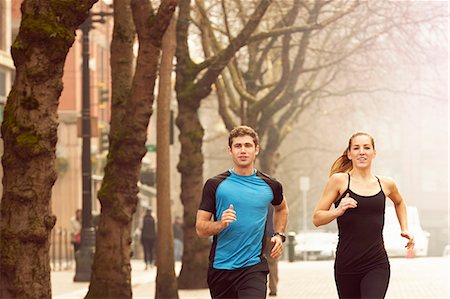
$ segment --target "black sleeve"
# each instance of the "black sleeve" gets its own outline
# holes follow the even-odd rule
[[[280,182],[276,181],[274,181],[274,183],[272,189],[274,193],[274,198],[271,203],[273,204],[271,205],[279,205],[282,203],[283,199],[283,188]]]
[[[214,183],[213,179],[208,179],[203,188],[202,198],[200,203],[199,210],[203,210],[215,214],[216,207],[215,193],[216,195],[217,184]]]
[[[220,183],[230,176],[230,173],[231,172],[227,171],[207,180],[203,188],[202,198],[200,203],[199,210],[203,210],[209,212],[211,212],[214,216],[215,218],[216,208],[216,190]]]
[[[283,189],[281,183],[275,179],[262,172],[258,171],[257,174],[260,178],[266,182],[272,190],[274,197],[272,201],[271,202],[272,205],[279,205],[282,203],[283,199]]]

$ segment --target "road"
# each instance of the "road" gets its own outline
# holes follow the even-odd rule
[[[391,275],[390,284],[386,295],[386,299],[423,299],[427,298],[432,299],[449,298],[449,258],[437,257],[429,257],[425,258],[391,258]],[[337,298],[333,272],[333,261],[298,261],[291,263],[282,260],[279,264],[279,274],[280,278],[278,296],[269,298],[287,299],[302,298]],[[88,283],[73,283],[73,270],[69,271],[52,271],[53,299],[69,299],[83,298],[87,291]],[[132,274],[133,298],[154,298],[156,268],[147,271],[144,270],[144,262],[133,260],[132,264],[133,270]],[[179,290],[179,298],[199,299],[210,298],[209,292],[206,288],[199,290]],[[178,263],[176,269],[181,268]]]

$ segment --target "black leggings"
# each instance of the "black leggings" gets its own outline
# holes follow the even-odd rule
[[[359,298],[384,298],[388,287],[390,275],[390,270],[389,265],[381,265],[366,272],[355,274],[339,274],[335,272],[335,279],[338,293],[340,299]]]

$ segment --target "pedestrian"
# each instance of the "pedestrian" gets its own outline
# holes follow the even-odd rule
[[[175,261],[181,261],[183,250],[183,226],[181,218],[182,217],[176,216],[173,225],[174,245],[174,249]]]
[[[268,283],[269,289],[269,296],[277,296],[277,289],[279,277],[278,276],[278,259],[271,257],[270,253],[272,249],[270,238],[274,235],[273,220],[273,206],[269,204],[268,209],[268,218],[266,224],[266,230],[265,237],[266,235],[265,252],[265,256],[267,260],[269,269],[269,285]]]
[[[81,209],[77,209],[74,216],[70,218],[70,236],[71,244],[73,245],[74,253],[74,254],[79,250],[81,243],[81,230],[82,226],[81,222],[82,216],[82,211]]]
[[[284,231],[287,223],[288,209],[287,204],[283,197],[282,185],[278,181],[255,169],[254,162],[260,150],[258,136],[254,130],[247,126],[238,126],[230,132],[228,142],[228,152],[232,160],[233,167],[225,172],[207,180],[203,189],[202,199],[197,213],[196,224],[196,232],[201,238],[213,237],[210,254],[207,281],[212,298],[265,298],[267,293],[267,281],[268,267],[267,262],[263,255],[265,237],[264,233],[269,204],[274,205],[274,226],[275,232],[270,240],[272,247],[270,254],[274,259],[281,256],[285,239]]]
[[[414,238],[408,231],[406,204],[399,192],[393,179],[382,176],[375,176],[372,172],[372,164],[376,155],[374,138],[366,132],[359,132],[352,135],[344,152],[334,163],[331,168],[330,177],[321,197],[316,206],[313,218],[314,225],[318,227],[337,219],[339,234],[334,271],[337,290],[339,298],[384,298],[388,287],[390,275],[390,267],[382,236],[384,221],[385,202],[387,197],[393,202],[401,230],[401,236],[407,239],[406,249],[414,249]],[[332,203],[336,208],[330,210]]]
[[[141,243],[143,247],[144,254],[145,270],[149,267],[153,267],[154,261],[154,249],[156,238],[156,229],[155,220],[152,214],[151,208],[147,209],[143,219],[141,234]]]

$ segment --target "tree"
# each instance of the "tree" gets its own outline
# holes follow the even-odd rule
[[[155,298],[178,298],[178,289],[174,266],[175,262],[174,253],[174,246],[171,211],[170,184],[170,114],[171,92],[173,87],[172,80],[173,59],[175,54],[176,46],[175,26],[176,20],[173,18],[163,38],[162,45],[162,54],[159,81],[159,89],[157,101],[157,163],[156,167],[157,191],[158,238],[157,247],[157,270]]]
[[[179,289],[207,287],[206,276],[208,265],[208,259],[209,243],[207,239],[199,240],[195,231],[195,220],[203,184],[203,164],[202,141],[205,132],[199,120],[198,111],[201,101],[210,94],[212,86],[222,71],[238,50],[243,47],[248,39],[255,30],[270,4],[271,0],[261,0],[256,4],[253,12],[236,37],[230,40],[228,46],[218,53],[200,63],[195,63],[190,55],[188,43],[191,8],[189,0],[179,0],[179,15],[177,25],[177,51],[176,86],[178,106],[178,115],[176,119],[176,124],[180,130],[179,138],[181,146],[180,160],[177,167],[181,175],[181,198],[184,208],[184,245],[181,271],[178,282]]]
[[[137,205],[138,182],[142,159],[146,152],[145,145],[149,120],[152,114],[152,106],[154,99],[154,88],[156,80],[163,34],[168,26],[176,6],[176,0],[168,0],[162,1],[156,15],[150,2],[146,0],[132,0],[131,7],[139,42],[139,48],[136,67],[130,93],[127,81],[123,81],[124,90],[114,90],[117,86],[113,86],[113,95],[111,128],[109,137],[110,145],[104,177],[98,196],[102,208],[96,238],[96,247],[89,291],[86,298],[132,298],[130,261],[131,253],[131,221]],[[123,36],[126,45],[130,40],[130,27],[125,27],[127,34]],[[115,31],[118,35],[123,34],[120,27],[115,27]],[[122,3],[122,8],[126,8],[127,3]]]
[[[195,215],[201,195],[202,181],[202,146],[204,131],[197,114],[200,103],[211,91],[210,80],[215,80],[220,113],[229,130],[238,123],[248,124],[256,128],[262,138],[262,149],[260,160],[260,169],[271,174],[276,172],[279,148],[297,120],[319,99],[358,90],[352,82],[340,85],[356,68],[346,69],[356,54],[360,55],[354,66],[359,63],[359,71],[364,70],[363,54],[380,51],[372,46],[396,28],[400,32],[406,27],[417,22],[418,18],[408,14],[408,3],[389,2],[291,1],[291,6],[283,6],[284,1],[274,1],[250,37],[237,48],[231,59],[222,60],[221,55],[240,34],[242,25],[252,20],[247,14],[259,1],[236,1],[196,1],[197,20],[191,16],[189,3],[181,3],[177,34],[177,99],[180,107],[176,125],[180,128],[181,153],[178,168],[182,176],[181,197],[185,210],[185,241],[187,245],[184,251],[183,266],[179,281],[180,288],[189,287],[187,276],[195,273],[196,281],[205,270],[204,264],[209,244],[196,239],[194,228]],[[203,46],[205,61],[193,62],[200,60],[198,50],[193,60],[189,55],[190,51],[186,41],[195,37],[193,28],[188,29],[189,21],[197,26],[202,38],[196,43]],[[227,63],[227,71],[223,72],[221,63]],[[427,15],[422,20],[433,18]],[[220,73],[220,77],[209,75]]]
[[[250,125],[257,130],[263,142],[262,150],[259,157],[259,161],[261,170],[273,175],[276,169],[278,155],[277,151],[285,135],[291,127],[290,123],[311,104],[308,87],[299,83],[311,84],[312,80],[307,79],[303,81],[305,65],[311,41],[321,30],[337,22],[347,15],[352,13],[359,4],[357,1],[343,5],[322,17],[320,12],[328,7],[329,2],[317,1],[306,3],[299,1],[293,1],[291,7],[278,7],[276,12],[272,11],[270,17],[265,20],[266,31],[253,35],[248,44],[248,54],[237,57],[227,66],[227,70],[216,83],[219,106],[219,112],[228,130],[241,123]],[[226,34],[225,38],[229,37],[231,30],[215,33],[211,22],[205,21],[207,25],[203,27],[206,31],[201,38],[211,40],[202,44],[211,47],[204,51],[214,53],[220,50],[220,39],[215,36]]]
[[[280,13],[267,17],[265,24],[268,30],[252,36],[248,44],[248,55],[241,55],[228,64],[227,69],[216,84],[219,103],[219,112],[228,130],[240,123],[246,123],[256,128],[263,142],[259,160],[261,170],[273,174],[277,168],[280,146],[295,124],[311,105],[321,98],[375,89],[356,77],[363,75],[367,77],[369,73],[373,76],[380,70],[380,53],[387,53],[386,44],[382,48],[378,45],[380,40],[391,41],[395,46],[396,40],[390,39],[388,35],[395,35],[398,41],[399,31],[403,33],[404,41],[412,44],[414,33],[408,31],[440,15],[421,9],[422,14],[415,14],[409,4],[358,2],[342,3],[338,1],[317,1],[306,3],[299,1],[293,1],[285,16],[278,20]],[[204,28],[207,32],[202,35],[203,45],[210,46],[204,53],[217,53],[220,49],[220,40],[229,38],[231,30],[214,31],[215,26],[206,18]],[[226,15],[223,11],[224,20],[226,24]],[[283,8],[279,6],[279,11],[283,12]],[[368,64],[373,68],[367,69]],[[374,80],[367,80],[372,84]]]
[[[57,111],[59,100],[63,86],[62,82],[63,68],[68,51],[75,41],[75,31],[87,17],[90,9],[97,0],[51,1],[24,0],[21,5],[22,19],[18,35],[11,48],[12,55],[16,68],[16,77],[5,107],[5,117],[1,127],[4,149],[2,160],[4,170],[0,225],[0,298],[51,298],[49,245],[50,233],[57,219],[51,212],[51,190],[57,176],[55,167],[58,118]]]

